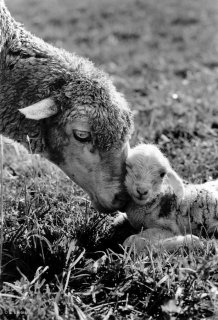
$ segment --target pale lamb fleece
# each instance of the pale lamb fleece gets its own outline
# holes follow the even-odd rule
[[[134,228],[139,231],[144,230],[140,234],[132,236],[126,239],[124,245],[130,246],[134,242],[137,251],[142,251],[146,249],[148,242],[154,245],[162,244],[165,249],[172,250],[177,248],[184,242],[191,244],[194,240],[197,244],[201,243],[197,236],[218,236],[218,180],[212,181],[202,184],[193,184],[185,183],[172,168],[168,160],[158,148],[157,146],[149,144],[141,144],[130,150],[126,161],[127,173],[125,182],[127,190],[131,197],[131,200],[126,209],[126,213],[129,221]]]

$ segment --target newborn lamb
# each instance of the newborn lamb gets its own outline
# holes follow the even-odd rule
[[[134,242],[137,251],[144,250],[149,242],[154,245],[158,243],[168,250],[173,250],[185,243],[189,245],[194,242],[198,245],[202,243],[197,236],[201,235],[218,236],[218,180],[209,182],[202,184],[189,184],[185,183],[172,168],[168,160],[155,145],[147,144],[142,144],[130,150],[129,155],[126,161],[127,173],[125,182],[127,190],[132,199],[127,208],[126,213],[129,221],[134,228],[139,231],[144,230],[140,234],[129,237],[125,240],[124,245],[130,246]]]

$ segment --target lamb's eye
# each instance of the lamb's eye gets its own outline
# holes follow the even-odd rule
[[[77,140],[83,143],[90,142],[91,140],[91,133],[87,131],[75,130],[73,130],[73,134],[76,140]]]
[[[162,178],[166,175],[166,172],[164,171],[160,171],[159,176],[160,174],[161,179]]]

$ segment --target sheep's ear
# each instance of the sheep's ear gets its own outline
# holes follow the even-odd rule
[[[56,114],[58,111],[57,107],[54,102],[51,98],[46,98],[48,99],[44,99],[34,104],[19,110],[27,119],[39,120],[44,119]]]
[[[169,183],[173,189],[178,198],[183,198],[184,196],[184,185],[182,180],[178,175],[173,169],[171,169],[167,172],[167,176]]]

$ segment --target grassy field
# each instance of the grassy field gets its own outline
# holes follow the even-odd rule
[[[4,208],[5,216],[3,258],[3,284],[0,295],[0,319],[80,319],[112,320],[117,319],[183,319],[218,319],[218,259],[216,246],[210,241],[204,250],[187,251],[183,248],[174,254],[150,252],[148,256],[138,258],[127,252],[122,252],[119,246],[125,236],[122,232],[115,233],[111,226],[112,216],[99,215],[93,209],[87,195],[72,182],[58,169],[40,157],[29,154],[18,145],[5,139],[4,144]],[[7,0],[7,4],[13,15],[31,31],[47,41],[89,58],[112,76],[117,87],[126,95],[135,114],[135,131],[131,142],[133,146],[139,141],[157,143],[169,158],[177,172],[188,181],[197,182],[218,178],[218,4],[216,0],[82,0],[78,1],[66,0]],[[107,261],[95,272],[93,262],[102,255],[103,250],[107,252]]]

